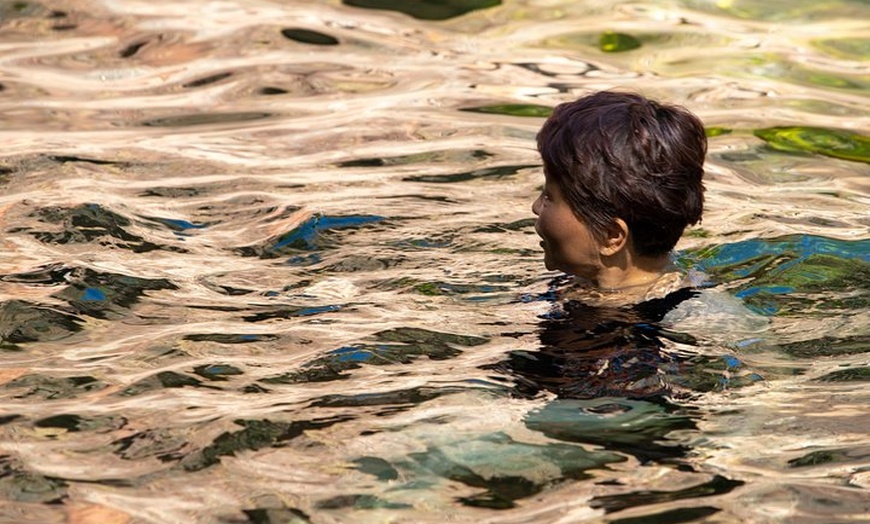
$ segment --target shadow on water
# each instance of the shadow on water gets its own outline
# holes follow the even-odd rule
[[[472,347],[486,343],[487,339],[481,337],[451,334],[416,328],[396,328],[375,333],[372,337],[374,341],[370,343],[358,343],[333,350],[323,356],[303,364],[300,369],[260,380],[267,384],[293,384],[309,382],[322,382],[349,378],[348,371],[367,365],[379,366],[397,364],[409,364],[419,357],[424,356],[432,360],[446,360],[459,355],[462,351],[459,347]]]
[[[89,268],[72,267],[61,264],[50,264],[30,271],[0,276],[0,281],[34,286],[61,287],[51,297],[64,302],[65,305],[45,305],[17,299],[0,302],[0,349],[20,350],[23,343],[60,340],[82,329],[82,315],[100,319],[117,319],[128,315],[133,307],[147,291],[174,290],[178,287],[167,279],[150,279],[108,272],[98,272]]]
[[[373,9],[397,11],[411,16],[418,19],[429,20],[444,20],[460,16],[475,10],[484,9],[500,5],[502,0],[418,0],[412,1],[398,0],[342,0],[343,4],[350,6]]]
[[[66,244],[97,243],[101,245],[108,245],[130,250],[134,253],[144,253],[156,250],[162,250],[185,253],[186,250],[177,246],[156,244],[130,231],[133,224],[133,220],[93,202],[72,207],[46,207],[38,210],[31,215],[42,223],[54,225],[60,231],[35,231],[30,233],[40,241],[49,244]],[[170,229],[177,230],[180,226],[173,224]]]

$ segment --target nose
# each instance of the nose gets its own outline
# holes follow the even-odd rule
[[[540,208],[541,204],[542,196],[540,193],[537,198],[534,201],[532,205],[532,211],[534,215],[538,216],[540,213]]]

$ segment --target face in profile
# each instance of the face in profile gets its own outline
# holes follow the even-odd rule
[[[594,279],[601,266],[599,244],[587,226],[575,215],[558,184],[546,177],[544,188],[533,204],[532,209],[537,218],[535,225],[535,230],[542,240],[541,245],[544,251],[544,260],[546,268],[550,270],[560,270],[573,275]]]

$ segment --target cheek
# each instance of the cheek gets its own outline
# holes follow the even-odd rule
[[[570,231],[570,224],[566,223],[565,218],[550,214],[543,214],[538,221],[538,230],[540,235],[546,240],[553,242],[559,242],[571,236]]]

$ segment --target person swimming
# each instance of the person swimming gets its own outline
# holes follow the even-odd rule
[[[695,115],[682,107],[655,102],[638,94],[602,91],[557,106],[537,135],[537,146],[543,162],[545,183],[531,210],[536,215],[535,230],[541,238],[545,267],[572,275],[574,294],[586,295],[588,301],[624,304],[662,296],[684,285],[683,279],[672,270],[671,253],[686,227],[701,221],[704,203],[703,168],[707,142],[703,124]]]
[[[672,318],[685,318],[694,307],[708,310],[741,309],[729,295],[698,300],[706,284],[699,273],[678,269],[672,252],[687,226],[700,222],[704,203],[703,176],[707,142],[702,122],[685,108],[652,101],[638,94],[606,91],[594,93],[557,106],[536,137],[546,181],[532,207],[547,269],[565,272],[551,283],[552,310],[542,316],[537,329],[542,346],[536,351],[514,351],[494,367],[514,376],[516,393],[529,397],[547,390],[560,398],[589,399],[605,397],[662,400],[725,387],[727,382],[720,373],[709,373],[709,367],[723,368],[721,354],[698,351],[696,337],[673,329]]]

